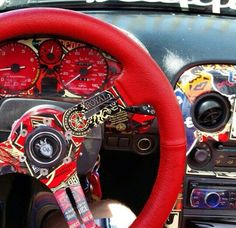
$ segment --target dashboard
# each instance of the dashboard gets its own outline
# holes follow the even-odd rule
[[[1,140],[6,139],[13,123],[18,118],[29,109],[37,105],[44,104],[51,104],[58,105],[63,108],[68,108],[83,100],[87,99],[95,94],[104,90],[112,86],[117,77],[122,74],[122,66],[120,62],[102,50],[80,41],[68,40],[57,37],[38,37],[10,40],[0,44],[0,91],[1,105],[0,114],[9,113],[8,117],[1,120]],[[155,112],[148,104],[141,107],[134,107],[129,112],[123,111],[106,121],[104,128],[105,140],[103,144],[104,148],[111,150],[132,151],[139,154],[148,154],[153,153],[157,147],[158,143],[155,137],[156,132],[155,125]],[[10,111],[14,108],[14,112]]]
[[[143,11],[141,15],[138,11],[101,11],[87,11],[86,13],[106,21],[134,35],[146,47],[150,54],[160,66],[172,84],[183,115],[187,139],[187,155],[186,173],[182,189],[171,214],[165,226],[170,228],[183,227],[202,227],[207,224],[214,226],[231,223],[235,225],[234,220],[236,205],[236,128],[236,105],[235,101],[236,83],[236,48],[234,41],[236,34],[236,22],[234,17],[219,17],[215,16],[165,12]],[[43,37],[39,36],[11,40],[0,44],[0,91],[1,103],[0,114],[10,113],[5,119],[0,121],[0,127],[1,139],[6,138],[14,121],[30,108],[38,104],[47,103],[61,104],[63,108],[72,106],[79,101],[87,98],[113,85],[114,80],[122,74],[122,66],[120,62],[101,50],[83,42],[54,36]],[[139,155],[150,155],[158,149],[158,144],[155,113],[147,103],[140,107],[136,107],[132,110],[121,112],[104,123],[104,135],[103,146],[104,150],[131,151]],[[8,112],[17,104],[18,111]]]

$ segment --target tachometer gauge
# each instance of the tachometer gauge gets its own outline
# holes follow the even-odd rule
[[[36,81],[39,75],[39,65],[38,61],[37,56],[31,48],[23,44],[15,42],[11,42],[4,45],[0,47],[0,88],[8,92],[15,93],[22,92],[20,91],[26,90],[32,87]]]
[[[60,61],[61,58],[63,54],[63,50],[61,45],[58,41],[53,39],[50,39],[43,42],[42,42],[39,48],[39,56],[41,60],[47,64],[55,64]]]
[[[66,89],[71,92],[78,95],[84,96],[88,96],[101,89],[105,82],[107,77],[108,71],[107,63],[105,59],[100,52],[95,49],[88,47],[81,47],[72,50],[65,55],[62,61],[60,72],[60,77],[63,84]]]

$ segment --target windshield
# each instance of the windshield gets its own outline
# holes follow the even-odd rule
[[[119,9],[135,9],[139,8],[157,10],[155,9],[170,11],[174,9],[177,11],[199,13],[206,13],[228,15],[236,15],[236,0],[141,0],[80,0],[73,0],[69,1],[61,0],[0,0],[0,10],[5,10],[10,9],[27,7],[34,6],[62,6],[70,8],[71,7],[80,7],[84,9],[98,8]]]

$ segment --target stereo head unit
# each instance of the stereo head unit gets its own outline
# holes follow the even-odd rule
[[[229,181],[221,180],[221,182],[213,179],[196,180],[198,179],[190,181],[189,180],[188,189],[188,198],[186,204],[187,208],[209,209],[236,209],[236,183],[230,183]]]

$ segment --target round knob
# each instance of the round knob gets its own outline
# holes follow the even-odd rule
[[[217,207],[219,205],[220,201],[220,195],[218,193],[214,192],[212,192],[208,193],[205,197],[205,202],[208,207],[213,208]]]
[[[198,163],[204,163],[209,160],[209,154],[207,150],[203,149],[201,149],[197,148],[194,154],[194,160]]]

